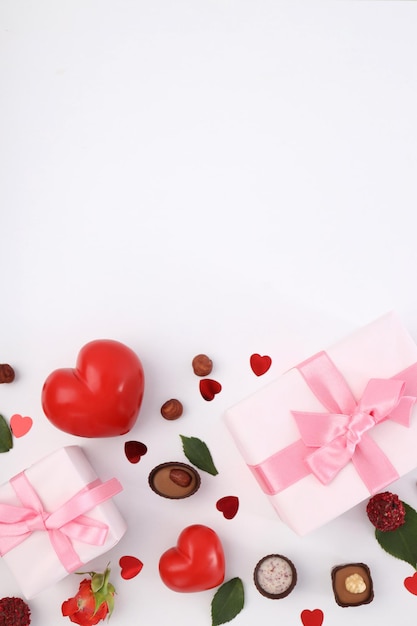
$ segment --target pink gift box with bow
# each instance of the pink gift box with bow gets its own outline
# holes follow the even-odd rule
[[[254,394],[233,406],[226,412],[225,421],[247,466],[271,502],[282,521],[300,535],[304,535],[321,526],[378,492],[386,489],[388,485],[417,466],[417,415],[415,405],[417,398],[417,346],[395,313],[388,313],[330,348],[309,358]]]
[[[77,446],[67,446],[52,453],[17,475],[0,487],[0,554],[17,580],[25,597],[30,599],[46,588],[64,578],[67,574],[84,568],[85,564],[104,553],[117,544],[126,531],[126,525],[111,498],[122,490],[121,484],[115,478],[102,482],[97,476],[81,448]]]

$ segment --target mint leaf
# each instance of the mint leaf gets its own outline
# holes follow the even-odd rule
[[[10,429],[6,421],[2,415],[0,415],[0,453],[9,451],[13,447],[13,443],[12,434]]]
[[[381,531],[376,529],[375,534],[377,541],[384,550],[396,558],[400,559],[407,562],[417,569],[417,512],[407,504],[402,502],[406,511],[404,524],[398,528],[392,531]]]
[[[190,462],[203,471],[205,471],[212,475],[217,475],[218,472],[215,466],[210,452],[206,444],[201,440],[195,437],[188,437],[180,435],[182,441],[184,453]]]
[[[244,603],[244,590],[242,581],[240,578],[236,577],[223,584],[217,591],[214,596],[212,601],[211,608],[212,626],[218,626],[232,620],[243,609]]]

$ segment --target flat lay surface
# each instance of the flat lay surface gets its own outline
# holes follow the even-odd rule
[[[310,356],[327,349],[393,310],[417,343],[416,248],[417,86],[416,2],[227,1],[61,0],[0,0],[0,233],[1,255],[0,364],[11,364],[16,378],[0,385],[0,413],[11,428],[13,448],[0,454],[0,485],[65,446],[79,446],[102,483],[116,478],[124,488],[111,499],[128,527],[118,543],[79,571],[103,572],[109,564],[110,580],[116,590],[110,624],[212,625],[211,605],[222,580],[243,582],[244,606],[230,624],[249,626],[264,620],[280,620],[289,626],[310,626],[376,623],[387,626],[400,616],[403,626],[414,624],[417,607],[415,567],[382,551],[366,512],[368,498],[318,529],[300,537],[280,520],[241,455],[223,417],[230,408],[270,384]],[[62,603],[76,594],[82,578],[73,572],[28,600],[34,625],[49,626],[71,622],[61,612]],[[141,397],[140,370],[130,352],[121,351],[121,362],[108,352],[83,360],[84,376],[107,376],[91,405],[81,394],[71,373],[84,346],[96,340],[112,340],[126,346],[139,358],[145,381]],[[355,607],[339,606],[333,593],[332,568],[349,564],[372,578],[373,600]],[[290,594],[275,600],[262,594],[254,583],[254,567],[269,554],[287,558],[296,568],[295,587],[278,577],[277,589],[291,588]],[[415,468],[389,485],[389,490],[417,509],[417,454]],[[0,561],[0,598],[24,595],[3,557]],[[63,385],[76,399],[71,407],[61,405]],[[57,461],[58,482],[69,483],[67,470]],[[74,415],[78,424],[93,424],[91,431],[74,434]],[[199,555],[189,566],[177,546]],[[254,413],[252,428],[260,438],[265,427]],[[110,436],[101,437],[97,405]],[[43,553],[27,562],[28,569],[42,564]],[[371,354],[358,355],[359,370],[371,359]],[[192,359],[205,354],[212,363],[200,359],[197,374]],[[394,339],[387,348],[397,355],[398,345]]]

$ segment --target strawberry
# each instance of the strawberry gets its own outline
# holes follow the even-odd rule
[[[109,582],[110,570],[108,567],[104,573],[89,572],[90,579],[87,578],[81,581],[78,592],[75,596],[63,602],[61,609],[63,616],[68,616],[71,622],[84,626],[94,625],[110,616],[114,607],[114,603],[115,587]]]
[[[20,598],[14,597],[5,597],[0,600],[0,626],[27,626],[31,623],[30,614],[30,610],[25,601]]]

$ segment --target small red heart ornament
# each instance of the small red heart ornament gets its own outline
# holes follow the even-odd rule
[[[405,588],[411,593],[415,595],[417,595],[417,572],[413,574],[415,575],[405,578],[404,583]]]
[[[130,463],[135,464],[139,462],[142,456],[144,456],[147,452],[147,447],[144,443],[137,441],[126,441],[124,447],[126,456]]]
[[[217,501],[216,506],[217,510],[223,513],[224,518],[229,519],[233,519],[238,511],[239,505],[239,501],[238,497],[234,496],[226,496],[221,498]]]
[[[215,395],[219,393],[222,389],[221,385],[218,381],[208,378],[200,380],[199,384],[200,392],[202,396],[206,401],[210,401],[214,399]]]
[[[121,569],[121,577],[126,580],[134,578],[141,571],[143,567],[143,563],[137,558],[133,556],[122,556],[119,560],[119,565]]]
[[[19,414],[13,414],[10,419],[10,427],[13,434],[16,438],[21,437],[28,433],[31,428],[32,428],[33,422],[32,418],[27,416],[23,416]]]
[[[318,609],[310,610],[307,609],[302,611],[300,616],[302,622],[304,626],[321,626],[324,619],[324,615],[322,610]]]
[[[56,427],[73,435],[88,437],[108,437],[126,434],[132,427],[136,421],[142,401],[144,389],[144,374],[141,362],[136,354],[127,346],[117,341],[105,339],[90,342],[81,349],[78,355],[75,369],[63,368],[54,371],[46,378],[42,391],[42,405],[46,416]]]
[[[252,370],[256,376],[260,376],[266,373],[269,369],[272,363],[271,357],[267,355],[262,356],[256,353],[251,355],[250,360],[250,365]]]
[[[164,584],[171,589],[178,592],[195,592],[207,590],[217,586],[223,582],[225,574],[225,559],[222,544],[217,534],[210,528],[204,525],[196,524],[185,528],[178,537],[177,546],[169,549],[161,557],[159,563],[159,573]]]

